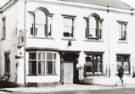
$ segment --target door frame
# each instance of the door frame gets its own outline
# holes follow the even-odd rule
[[[60,66],[60,80],[61,84],[64,84],[64,64],[62,63],[67,62],[68,62],[68,60],[65,60],[67,56],[71,56],[72,58],[70,61],[73,62],[73,84],[79,83],[79,72],[76,65],[77,65],[78,61],[78,59],[80,51],[61,51],[60,54],[60,63],[61,61]]]

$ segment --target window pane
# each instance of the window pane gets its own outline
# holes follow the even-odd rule
[[[36,75],[36,71],[37,69],[36,65],[36,61],[29,61],[29,74],[32,75]]]
[[[94,17],[90,17],[89,22],[90,33],[90,37],[93,38],[97,37],[96,36],[96,19]]]
[[[10,73],[10,54],[9,53],[5,53],[5,73]]]
[[[124,25],[124,31],[126,31],[126,29],[127,25],[125,23]]]
[[[52,17],[48,17],[48,35],[51,36],[52,30]]]
[[[122,64],[122,62],[117,62],[117,73],[120,68]]]
[[[96,62],[95,65],[95,72],[101,72],[101,62]]]
[[[54,62],[52,61],[48,61],[47,64],[47,74],[54,74]]]
[[[45,61],[45,53],[38,53],[38,60],[43,61]]]
[[[85,71],[90,72],[94,71],[91,69],[93,69],[93,65],[92,61],[87,61],[85,65]]]
[[[40,75],[44,75],[45,73],[45,62],[43,62],[39,61],[38,64],[38,74]]]
[[[35,12],[35,22],[37,35],[39,37],[44,37],[45,36],[45,32],[46,18],[46,14],[43,12],[38,10],[38,11]]]
[[[50,75],[55,74],[55,66],[56,54],[54,53],[47,53],[47,67],[46,65],[47,69],[46,67],[47,71],[47,74],[52,74]]]
[[[36,36],[40,37],[44,37],[45,35],[45,24],[37,24],[36,22],[36,29],[37,35]]]
[[[44,12],[38,10],[38,11],[35,12],[36,23],[39,24],[45,24],[46,22],[46,16]]]
[[[73,29],[72,30],[73,24],[73,19],[69,18],[64,18],[64,34],[63,32],[64,37],[72,37]]]
[[[124,66],[124,71],[125,73],[129,73],[129,62],[124,62],[123,68]]]
[[[90,25],[89,23],[90,26],[88,26],[92,29],[96,29],[96,21],[95,17],[90,17],[89,20]]]
[[[125,54],[121,55],[117,55],[117,58],[118,59],[120,58],[119,62],[118,60],[117,61],[117,72],[119,70],[120,66],[122,66],[123,64],[124,69],[124,73],[128,73],[129,75],[130,71],[130,66],[129,57],[131,56],[127,55],[123,55]]]
[[[121,55],[117,55],[117,62],[121,62],[122,60],[122,56]]]
[[[54,53],[54,60],[56,60],[56,53]]]
[[[127,24],[122,22],[120,22],[119,25],[120,31],[119,29],[120,33],[120,40],[126,40],[126,36],[127,28],[126,29]]]
[[[32,60],[36,60],[36,53],[29,53],[29,59]]]
[[[67,26],[71,27],[72,25],[72,19],[68,18],[64,18],[64,25]]]
[[[102,71],[102,55],[96,54],[90,54],[92,55],[88,55],[86,58],[85,71],[88,72],[92,72],[94,75],[96,72],[100,72],[101,74]]]
[[[86,63],[90,64],[88,65],[90,66],[86,68],[89,68],[87,70],[90,72],[94,71],[93,70],[92,66],[93,67],[92,61]]]
[[[128,62],[129,60],[129,55],[124,55],[123,58],[124,58],[124,62]]]
[[[53,60],[53,55],[55,54],[51,53],[47,53],[47,62],[48,60],[51,61]]]

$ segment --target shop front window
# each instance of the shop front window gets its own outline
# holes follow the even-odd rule
[[[34,52],[29,52],[29,75],[55,75],[55,71],[56,67],[55,69],[56,59],[56,53],[54,52],[49,52],[41,51],[38,51]]]
[[[84,68],[86,75],[95,75],[102,74],[102,62],[103,64],[102,59],[102,54],[96,53],[90,53],[88,54],[87,54],[86,58],[86,62]]]
[[[124,74],[130,74],[130,62],[129,58],[130,60],[130,55],[126,54],[117,54],[117,73],[119,69],[122,65],[124,69]]]

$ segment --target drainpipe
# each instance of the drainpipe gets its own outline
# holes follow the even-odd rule
[[[134,57],[135,53],[134,55],[134,39],[133,36],[135,34],[131,35],[131,36],[133,39],[131,39],[132,41],[131,40],[132,43],[131,48],[132,46],[132,50],[130,58],[130,67],[131,65],[130,71],[129,69],[130,74],[134,75],[135,70]],[[133,14],[134,9],[131,9],[131,14],[130,12],[131,18],[131,32],[133,32],[134,18],[133,19],[134,15],[134,12]],[[133,56],[133,61],[132,59]]]
[[[110,68],[110,34],[109,25],[110,27],[109,18],[109,11],[110,13],[109,7],[111,6],[107,6],[107,18],[108,22],[106,23],[108,23],[107,30],[108,34],[107,32],[108,36],[107,34],[108,38],[107,36],[108,41],[107,45],[108,51],[108,77],[110,77],[110,71],[111,73]]]
[[[26,79],[26,54],[25,50],[26,46],[26,5],[27,1],[25,0],[23,1],[24,5],[24,39],[25,37],[24,42],[24,86],[26,87],[27,86]]]

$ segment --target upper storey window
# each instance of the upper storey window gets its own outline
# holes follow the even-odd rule
[[[65,37],[67,37],[70,38],[68,37],[73,38],[74,36],[74,22],[75,16],[63,15],[64,19],[64,29],[63,36]]]
[[[94,14],[88,16],[90,17],[85,18],[86,22],[86,32],[85,35],[86,33],[85,37],[88,39],[101,39],[102,37],[102,18],[101,20],[99,15],[94,13]]]
[[[119,28],[119,40],[124,40],[125,41],[127,37],[127,22],[119,21],[118,20]]]
[[[50,14],[48,10],[45,8],[40,7],[40,8],[37,9],[33,12],[29,12],[33,15],[33,19],[30,31],[30,35],[32,35],[36,37],[51,37],[52,35],[52,14]]]

